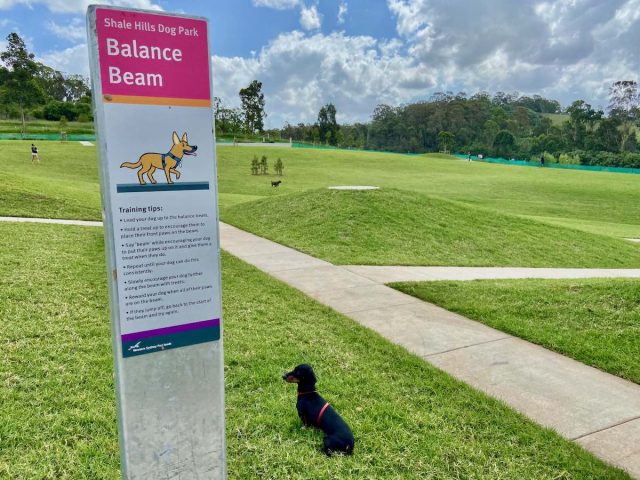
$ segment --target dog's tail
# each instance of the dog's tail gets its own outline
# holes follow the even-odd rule
[[[141,156],[137,163],[125,162],[120,165],[120,168],[126,167],[132,169],[141,166],[141,158],[142,158]]]

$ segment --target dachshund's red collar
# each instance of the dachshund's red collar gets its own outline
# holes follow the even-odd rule
[[[316,391],[309,391],[307,392],[298,392],[298,396],[304,395],[312,393],[316,393]]]

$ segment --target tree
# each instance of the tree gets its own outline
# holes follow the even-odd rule
[[[639,105],[640,99],[638,95],[638,89],[637,82],[633,80],[626,80],[614,82],[609,91],[610,98],[609,107],[610,113],[617,115],[630,115],[638,112],[633,111],[637,110]]]
[[[261,91],[262,83],[254,79],[246,88],[241,89],[239,93],[242,105],[242,111],[244,115],[244,123],[246,132],[251,134],[262,133],[264,129],[264,125],[263,121],[266,116],[264,109],[265,104],[264,95]]]
[[[594,110],[591,105],[582,100],[576,100],[568,107],[566,111],[569,115],[569,121],[564,124],[574,148],[583,148],[587,131],[587,127],[591,132],[594,128],[594,125],[601,119],[603,112]]]
[[[64,78],[65,100],[72,102],[79,102],[84,99],[90,99],[91,94],[91,90],[88,83],[88,79],[79,75],[66,75]]]
[[[36,76],[39,70],[39,64],[33,60],[35,54],[29,53],[23,40],[17,33],[12,33],[7,36],[7,49],[0,54],[0,59],[8,68],[9,72],[0,92],[0,98],[3,102],[10,103],[14,102],[18,105],[20,114],[22,121],[22,133],[25,133],[25,111],[45,98]]]
[[[640,97],[638,93],[638,89],[637,82],[632,80],[616,81],[610,89],[610,101],[609,106],[610,116],[620,121],[620,151],[631,151],[635,150],[635,141],[632,141],[632,135],[635,135],[635,127],[640,117]]]
[[[259,171],[259,161],[256,155],[255,154],[251,162],[251,174],[254,175],[258,175]]]
[[[496,155],[500,157],[507,158],[511,157],[515,149],[515,139],[512,133],[506,130],[501,130],[496,136],[493,143]]]
[[[242,112],[238,109],[232,109],[224,107],[222,100],[218,97],[213,97],[213,110],[215,123],[216,133],[225,134],[234,134],[239,133],[242,129],[243,122],[242,117]]]
[[[516,106],[513,112],[513,118],[515,125],[516,131],[521,135],[527,135],[530,133],[531,121],[530,123],[529,111],[527,108],[520,106]]]
[[[276,162],[274,166],[274,168],[276,172],[279,176],[282,176],[283,174],[283,170],[284,166],[282,161],[280,157],[279,157]]]
[[[450,149],[453,145],[454,139],[454,134],[448,131],[442,131],[438,133],[438,144],[444,153],[448,153]]]
[[[534,129],[533,134],[535,135],[548,134],[553,124],[552,120],[548,117],[541,117],[538,122]]]
[[[268,166],[267,157],[263,155],[261,158],[259,166],[260,166],[260,173],[266,175],[268,172]]]
[[[339,127],[336,120],[336,108],[331,102],[321,108],[318,115],[318,126],[320,134],[320,140],[335,146],[337,142]]]
[[[65,79],[62,73],[50,67],[44,65],[40,65],[37,74],[38,81],[44,94],[49,98],[59,101],[64,101],[66,97]]]

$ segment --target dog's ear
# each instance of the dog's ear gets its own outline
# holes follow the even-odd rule
[[[316,378],[313,370],[311,366],[307,364],[300,364],[296,369],[298,372],[298,377],[306,383],[316,383]]]
[[[184,142],[188,144],[187,135],[186,131],[185,133],[184,131],[182,138],[182,142]]]
[[[180,140],[177,133],[174,131],[172,137],[174,146],[175,145],[180,143]]]

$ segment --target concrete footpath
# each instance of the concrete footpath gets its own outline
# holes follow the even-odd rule
[[[225,250],[326,305],[366,326],[455,377],[503,401],[540,424],[554,429],[566,438],[575,441],[604,460],[625,469],[634,477],[640,479],[640,386],[468,319],[385,286],[380,276],[362,275],[351,267],[336,266],[289,248],[221,223],[221,245]]]
[[[32,223],[60,224],[81,226],[102,227],[102,222],[96,221],[67,220],[63,219],[34,218],[29,217],[0,217],[0,222],[9,222]]]

